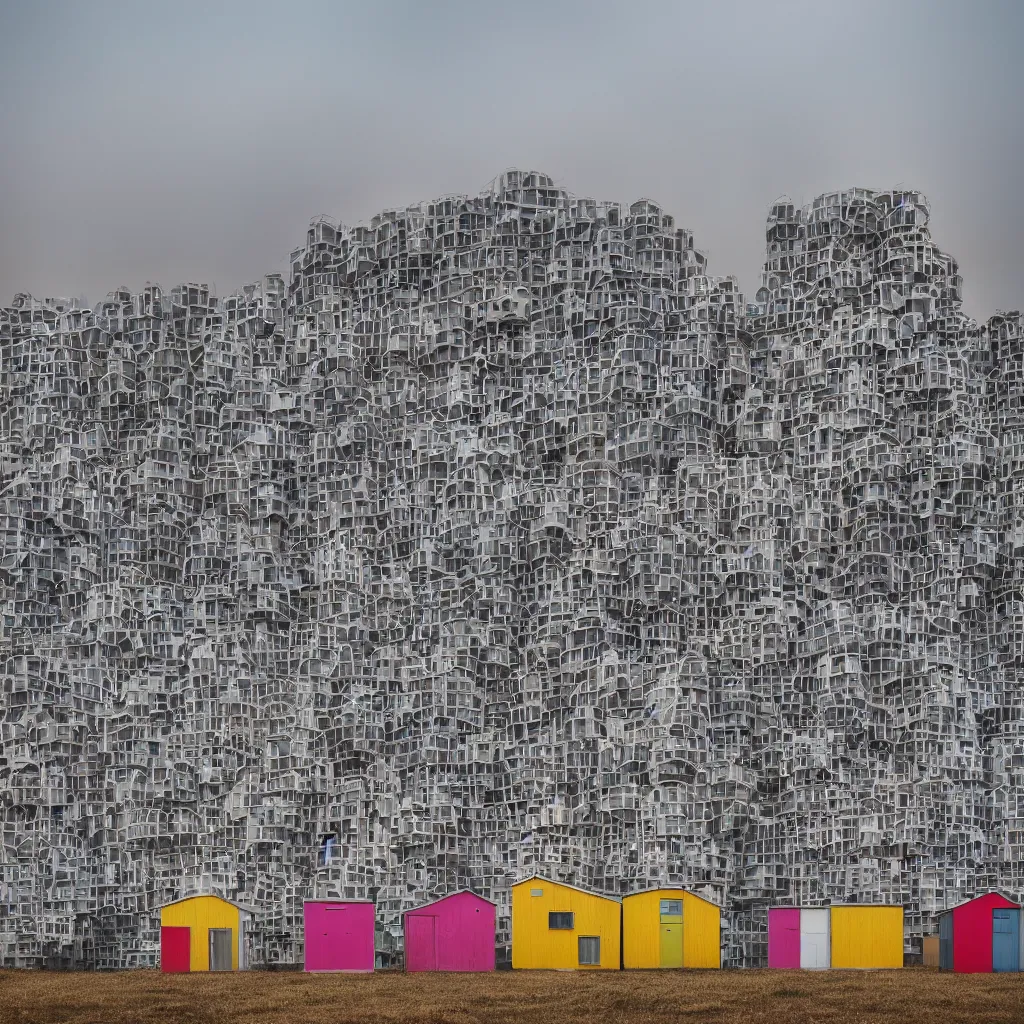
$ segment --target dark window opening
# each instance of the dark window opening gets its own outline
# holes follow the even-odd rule
[[[586,936],[580,936],[578,940],[578,963],[581,965],[600,965],[600,937]]]

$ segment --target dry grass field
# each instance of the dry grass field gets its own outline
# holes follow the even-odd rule
[[[900,971],[799,973],[773,971],[552,973],[501,972],[491,975],[409,975],[384,971],[370,976],[310,976],[297,973],[267,973],[168,975],[147,971],[104,974],[0,971],[0,1023],[14,1024],[143,1024],[171,1022],[190,1024],[346,1024],[369,1022],[376,1024],[519,1024],[571,1024],[608,1021],[623,1024],[669,1021],[787,1024],[794,1022],[877,1022],[887,1024],[932,1021],[954,1024],[1024,1021],[1024,975],[953,976],[925,968]]]

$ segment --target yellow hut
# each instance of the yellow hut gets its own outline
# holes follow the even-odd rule
[[[198,895],[177,900],[161,908],[161,971],[166,972],[227,971],[242,970],[247,967],[244,942],[245,930],[251,918],[250,909],[214,895]]]
[[[831,967],[868,969],[887,968],[902,968],[904,957],[904,912],[902,906],[878,905],[832,905],[831,910]]]
[[[512,886],[512,965],[514,969],[619,969],[621,905],[617,899],[534,875]]]
[[[642,968],[721,968],[720,911],[718,906],[694,894],[681,889],[655,888],[625,896],[622,901],[623,937],[623,961],[625,969]]]

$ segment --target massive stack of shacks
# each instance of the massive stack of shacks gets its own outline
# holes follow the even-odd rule
[[[114,292],[96,306],[19,294],[0,314],[0,962],[10,966],[136,967],[157,963],[160,904],[193,892],[216,892],[254,908],[252,963],[301,962],[303,898],[372,898],[378,906],[380,964],[399,963],[403,909],[464,887],[498,902],[499,963],[509,939],[509,886],[534,871],[616,896],[653,884],[683,885],[723,906],[724,965],[764,965],[768,905],[889,902],[907,907],[907,954],[916,953],[938,910],[991,888],[1024,897],[1024,349],[1018,312],[977,323],[962,312],[958,265],[930,240],[928,202],[917,192],[856,189],[770,209],[763,286],[746,306],[733,279],[712,277],[690,233],[647,199],[628,206],[574,197],[537,172],[506,172],[485,191],[385,212],[357,229],[315,220],[289,270],[220,300],[204,284]]]

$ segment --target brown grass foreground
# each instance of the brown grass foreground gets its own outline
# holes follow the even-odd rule
[[[848,1022],[972,1024],[978,1022],[1024,1021],[1024,975],[949,975],[925,968],[902,971],[797,973],[760,970],[736,971],[560,973],[550,972],[503,972],[487,975],[377,973],[373,975],[305,975],[298,973],[268,973],[165,975],[149,970],[111,974],[0,971],[0,1020],[5,1024],[140,1024],[175,1022],[187,1024],[356,1024],[470,1024],[610,1022],[621,1024],[662,1021],[733,1022],[774,1024]]]

